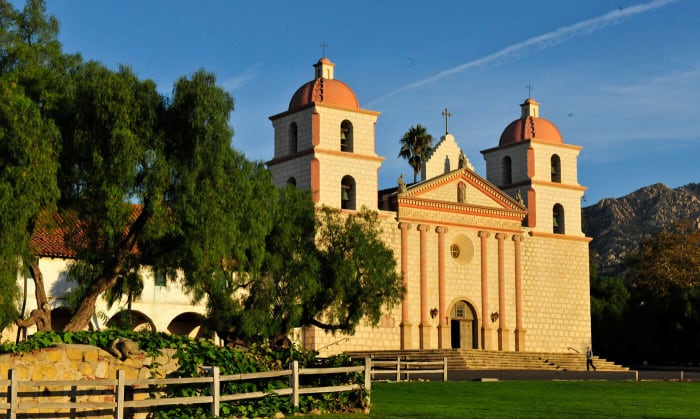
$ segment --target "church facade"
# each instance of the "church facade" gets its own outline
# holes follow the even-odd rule
[[[375,152],[375,125],[380,113],[362,108],[351,87],[334,77],[335,64],[324,57],[314,65],[314,79],[302,85],[292,96],[287,110],[270,117],[274,130],[274,157],[267,163],[277,187],[291,184],[311,192],[314,203],[352,212],[364,207],[380,212],[384,242],[393,249],[407,291],[401,304],[385,313],[378,327],[361,326],[353,336],[332,335],[311,326],[301,331],[300,345],[325,355],[344,351],[438,349],[458,348],[507,351],[566,352],[571,348],[581,350],[591,343],[588,248],[590,240],[581,231],[581,199],[586,188],[577,183],[577,160],[581,147],[565,143],[556,125],[539,116],[539,103],[529,97],[521,106],[521,116],[505,127],[498,144],[481,152],[486,162],[486,177],[477,174],[451,134],[445,133],[424,163],[419,182],[407,185],[400,179],[396,188],[378,190],[378,172],[384,159]]]

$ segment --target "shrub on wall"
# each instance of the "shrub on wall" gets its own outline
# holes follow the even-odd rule
[[[17,344],[5,343],[0,344],[0,353],[12,353],[25,352],[50,347],[56,344],[86,344],[109,350],[111,343],[118,338],[128,338],[138,343],[140,349],[145,351],[148,356],[154,357],[160,354],[162,349],[176,349],[179,368],[168,377],[194,377],[204,375],[203,366],[219,366],[221,375],[279,370],[287,369],[293,360],[299,361],[300,367],[315,368],[327,368],[351,365],[350,359],[344,355],[328,358],[318,358],[315,353],[300,351],[293,348],[276,350],[266,345],[255,345],[246,350],[218,346],[209,340],[201,338],[197,339],[157,332],[139,332],[109,329],[97,332],[38,332],[28,339]],[[280,412],[286,415],[297,413],[363,411],[366,407],[366,393],[363,389],[358,391],[326,394],[305,395],[300,398],[299,408],[295,411],[287,396],[278,396],[273,393],[261,399],[222,403],[220,409],[221,416],[254,417],[270,417]],[[221,394],[230,394],[262,391],[269,392],[275,389],[288,387],[287,379],[274,378],[222,383]],[[300,386],[328,386],[364,382],[363,374],[343,373],[326,375],[303,375],[300,380]],[[209,418],[209,406],[165,406],[157,408],[150,412],[151,418],[171,418],[176,417]],[[209,395],[209,385],[167,386],[166,394],[159,393],[158,397],[177,397],[203,395]]]

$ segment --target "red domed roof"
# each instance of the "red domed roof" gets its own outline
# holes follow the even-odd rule
[[[507,126],[500,137],[499,146],[504,146],[522,141],[533,139],[555,143],[563,143],[562,137],[557,127],[551,122],[544,118],[538,117],[539,113],[539,104],[533,98],[529,98],[521,105],[522,111],[522,117],[514,121]]]
[[[295,92],[290,102],[288,110],[294,111],[312,103],[332,105],[355,109],[359,109],[359,102],[355,94],[349,86],[338,80],[320,77],[303,85]]]
[[[536,139],[556,143],[563,143],[562,137],[557,127],[545,118],[528,117],[515,120],[507,126],[500,137],[499,146],[507,145],[521,141],[532,139]]]

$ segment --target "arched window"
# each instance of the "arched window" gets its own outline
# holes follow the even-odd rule
[[[289,147],[288,151],[291,155],[291,153],[296,153],[298,150],[298,128],[296,123],[292,122],[289,127],[289,141],[288,145]]]
[[[505,156],[502,161],[502,177],[503,181],[502,184],[504,185],[508,185],[512,183],[512,164],[511,159],[509,156]]]
[[[565,234],[565,227],[564,208],[559,204],[555,204],[553,208],[553,216],[552,214],[553,222],[553,233],[558,234]]]
[[[561,183],[561,165],[560,158],[558,155],[554,154],[551,158],[551,182],[557,183]]]
[[[466,201],[466,185],[463,181],[458,184],[457,193],[457,202],[460,203],[465,203]]]
[[[341,209],[347,209],[352,210],[356,209],[356,187],[354,179],[350,176],[346,176],[342,178],[341,185]]]
[[[350,121],[345,120],[341,123],[340,130],[340,147],[341,151],[346,152],[353,152],[353,127]]]
[[[287,181],[287,185],[296,187],[296,179],[293,177],[289,177]]]

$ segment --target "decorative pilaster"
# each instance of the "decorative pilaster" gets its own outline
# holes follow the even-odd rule
[[[492,341],[492,337],[493,331],[490,322],[488,299],[488,245],[487,241],[490,236],[490,233],[486,231],[479,231],[478,235],[480,238],[481,268],[481,303],[482,307],[481,320],[482,325],[481,332],[481,348],[485,350],[490,350],[493,348]]]
[[[514,243],[515,279],[515,298],[516,318],[515,341],[515,351],[525,351],[525,338],[526,332],[523,327],[522,322],[522,299],[521,254],[521,243],[523,239],[522,235],[517,234],[512,237]]]
[[[409,279],[409,267],[408,238],[408,234],[411,224],[403,222],[400,222],[398,226],[400,230],[401,240],[401,272],[404,289],[406,290],[402,302],[402,311],[400,328],[401,332],[401,350],[414,349],[412,341],[411,326],[409,319],[408,287]]]
[[[430,328],[427,289],[427,232],[429,228],[429,225],[420,224],[417,228],[420,234],[420,318],[419,330],[420,338],[419,349],[426,349],[430,348]]]
[[[498,351],[508,350],[509,346],[509,331],[506,326],[506,308],[505,285],[505,266],[504,243],[507,236],[502,233],[495,234],[495,236],[498,241],[498,287],[499,309],[498,314],[497,312],[499,322],[498,335]]]
[[[445,300],[445,233],[447,232],[447,228],[438,226],[435,230],[438,235],[438,318],[439,322],[438,329],[438,349],[451,347],[446,339],[450,338],[449,326],[448,322],[449,318],[446,311]]]

